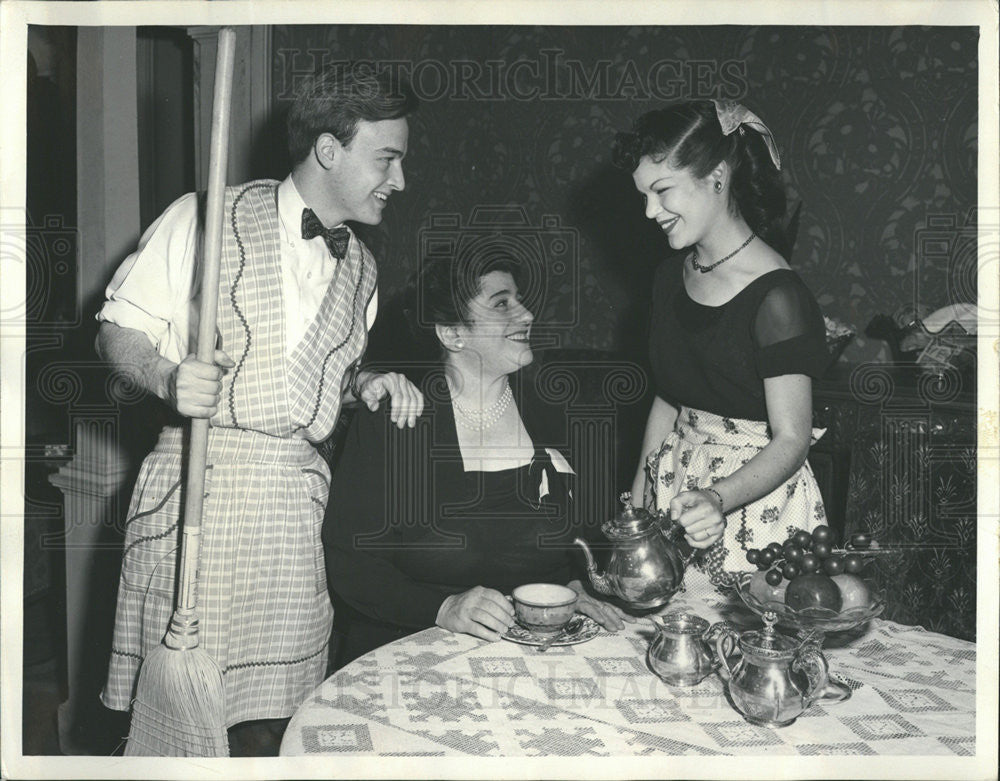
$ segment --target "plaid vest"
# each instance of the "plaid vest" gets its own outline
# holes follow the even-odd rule
[[[280,270],[281,254],[276,180],[260,180],[226,189],[222,259],[219,286],[218,327],[224,349],[237,365],[224,376],[220,409],[211,421],[213,426],[253,430],[279,437],[302,437],[316,443],[328,437],[339,415],[344,372],[363,355],[367,340],[366,310],[376,286],[376,265],[371,253],[353,234],[346,257],[339,262],[318,313],[292,354],[286,356],[285,317]]]

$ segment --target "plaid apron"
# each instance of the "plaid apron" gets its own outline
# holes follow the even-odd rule
[[[201,643],[224,672],[227,726],[250,720],[288,717],[324,678],[333,610],[329,602],[320,534],[330,483],[329,468],[311,444],[327,437],[337,419],[346,369],[362,355],[366,343],[365,310],[375,288],[375,261],[362,243],[353,237],[313,323],[291,355],[286,355],[276,192],[277,182],[261,181],[227,189],[226,212],[229,229],[223,248],[218,325],[222,347],[238,365],[224,377],[220,409],[211,421],[199,568],[198,601]],[[111,709],[129,708],[141,659],[162,640],[173,611],[183,489],[182,458],[187,445],[185,430],[167,427],[141,468],[129,509],[110,669],[101,700]]]
[[[659,447],[648,455],[646,462],[655,507],[668,513],[670,500],[679,493],[711,486],[735,472],[769,443],[770,439],[766,422],[730,418],[682,406],[674,428]],[[735,572],[756,570],[744,557],[748,548],[764,548],[771,542],[782,543],[798,529],[810,531],[827,520],[822,498],[810,466],[807,462],[789,478],[766,495],[726,514],[726,527],[722,538],[695,558],[685,575],[685,590],[706,593],[724,589],[735,584]],[[817,440],[824,430],[813,429],[813,438]]]

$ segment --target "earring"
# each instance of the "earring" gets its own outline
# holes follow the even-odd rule
[[[717,180],[714,184],[714,188],[717,193],[721,193],[721,192],[723,188],[722,182]]]
[[[460,340],[456,340],[455,344],[456,348],[460,350],[464,348],[464,343],[463,341],[459,339]]]

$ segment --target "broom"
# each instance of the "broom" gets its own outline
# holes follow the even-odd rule
[[[196,607],[200,533],[207,455],[209,419],[197,418],[191,420],[185,503],[180,550],[177,605],[163,642],[147,654],[141,665],[132,707],[132,719],[125,754],[141,756],[228,756],[224,689],[220,667],[199,644]],[[223,202],[227,159],[235,33],[231,27],[219,31],[213,110],[197,358],[206,364],[214,361],[217,300],[223,218]]]

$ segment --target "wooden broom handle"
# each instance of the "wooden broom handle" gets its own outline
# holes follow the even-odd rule
[[[235,42],[235,30],[229,26],[219,30],[214,90],[206,216],[204,236],[200,313],[196,357],[200,362],[215,363],[217,310],[223,227],[224,192],[227,166]],[[193,611],[196,605],[196,588],[208,442],[209,418],[193,418],[191,423],[181,547],[181,561],[179,577],[178,610]]]

